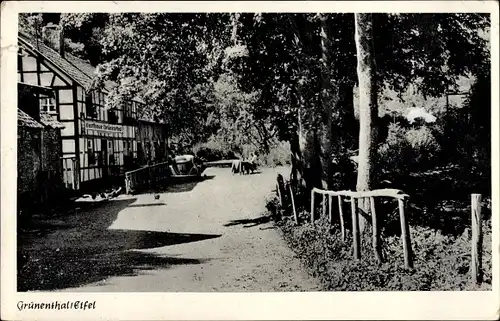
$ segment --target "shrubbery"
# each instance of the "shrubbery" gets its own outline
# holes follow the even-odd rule
[[[296,188],[294,193],[299,222],[299,227],[295,224],[288,194],[284,195],[284,207],[280,207],[276,199],[269,200],[267,208],[274,216],[281,219],[276,221],[287,242],[309,269],[312,274],[322,280],[325,290],[348,291],[381,291],[392,290],[415,291],[438,290],[491,290],[492,270],[491,253],[492,249],[490,205],[487,201],[484,210],[484,218],[488,220],[483,223],[483,283],[479,286],[471,285],[470,268],[470,252],[471,246],[470,231],[461,229],[458,233],[447,233],[435,228],[420,226],[421,220],[412,218],[411,212],[415,209],[412,203],[408,204],[411,237],[415,269],[409,271],[404,268],[403,250],[400,235],[399,215],[392,202],[378,202],[377,209],[381,233],[384,263],[380,264],[375,260],[370,239],[371,229],[362,239],[362,260],[358,261],[353,258],[352,245],[352,238],[348,229],[345,242],[341,240],[339,224],[335,220],[332,225],[325,217],[315,221],[314,226],[310,222],[308,191]],[[349,230],[350,222],[350,215],[344,215],[345,225]],[[436,219],[440,217],[435,208],[434,213],[425,214]],[[284,188],[288,188],[287,181]],[[318,213],[322,212],[318,207]]]
[[[272,147],[269,153],[263,155],[259,158],[262,165],[271,167],[276,166],[285,166],[291,164],[291,157],[290,146],[288,142],[280,142],[273,147]]]
[[[204,143],[196,144],[192,149],[194,154],[198,157],[207,161],[215,161],[225,159],[233,159],[238,157],[235,154],[235,147],[231,146],[222,140],[215,137],[213,137]],[[236,149],[236,153],[238,152]]]
[[[248,157],[250,153],[258,151],[256,147],[251,145],[235,145],[231,146],[220,139],[214,137],[207,142],[195,145],[193,148],[193,153],[206,161],[214,161],[226,159],[233,159],[243,157],[243,158]],[[278,142],[271,147],[268,154],[260,152],[259,161],[262,166],[285,166],[291,164],[290,147],[288,142]]]
[[[486,290],[491,289],[491,221],[485,222],[484,231],[483,256],[484,281],[481,286],[471,286],[469,269],[470,261],[470,241],[467,233],[457,237],[443,235],[435,230],[419,227],[411,228],[412,246],[414,253],[414,263],[415,269],[410,271],[404,269],[402,245],[399,237],[390,237],[383,240],[383,248],[386,259],[385,263],[379,265],[375,260],[372,254],[371,244],[363,244],[362,261],[356,261],[352,254],[352,243],[350,235],[342,243],[338,225],[332,225],[324,219],[316,221],[314,226],[309,223],[296,226],[291,219],[286,219],[278,223],[287,242],[309,268],[313,275],[318,277],[323,283],[326,290],[349,291],[385,291],[392,290],[415,291],[438,290]]]
[[[431,129],[425,125],[419,127],[407,129],[400,125],[393,123],[389,125],[387,140],[379,148],[379,163],[382,169],[397,173],[402,173],[410,171],[424,170],[430,168],[439,162],[440,152],[441,148],[436,139]]]

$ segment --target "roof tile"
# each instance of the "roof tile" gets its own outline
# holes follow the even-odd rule
[[[60,122],[53,116],[46,112],[41,112],[40,115],[40,123],[41,123],[46,126],[56,129],[60,129],[65,128],[64,124]]]
[[[33,118],[26,113],[20,109],[18,107],[17,111],[18,119],[18,127],[39,128],[41,129],[45,127],[42,125]]]

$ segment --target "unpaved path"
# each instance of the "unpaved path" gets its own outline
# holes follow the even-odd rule
[[[195,184],[186,184],[174,187],[160,195],[159,201],[149,194],[136,196],[108,220],[113,222],[101,232],[94,231],[94,235],[79,233],[80,238],[75,239],[81,248],[74,267],[68,267],[66,273],[74,273],[70,269],[76,269],[92,260],[100,274],[96,276],[91,266],[84,271],[90,276],[89,281],[69,282],[64,286],[54,286],[54,290],[95,292],[102,291],[122,292],[149,291],[159,292],[182,291],[196,292],[217,291],[319,291],[318,283],[307,274],[272,224],[258,218],[264,215],[265,201],[274,186],[277,172],[286,173],[286,168],[263,169],[261,173],[247,176],[231,175],[229,168],[210,168],[204,173],[214,177]],[[64,253],[71,252],[67,245],[68,235],[61,234],[57,237],[67,240],[37,241],[40,246],[47,244],[65,247]],[[102,214],[96,211],[92,214],[93,220],[99,220],[99,215],[106,216],[105,210]],[[58,233],[52,233],[44,238],[54,238]],[[34,250],[35,245],[31,243],[29,247]],[[97,250],[88,250],[89,246]]]

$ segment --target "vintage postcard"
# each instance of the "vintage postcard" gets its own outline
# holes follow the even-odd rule
[[[371,319],[412,320],[467,319],[490,320],[499,319],[499,190],[498,1],[264,1],[260,2],[122,1],[5,1],[1,7],[1,174],[2,320],[134,320],[229,319],[248,320]]]

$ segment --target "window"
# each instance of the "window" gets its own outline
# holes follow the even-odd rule
[[[90,165],[94,165],[96,163],[96,159],[93,147],[93,141],[90,139],[88,139],[87,142],[88,164],[90,167]]]
[[[118,116],[115,109],[110,109],[107,111],[108,115],[108,122],[112,124],[117,124],[118,122]]]
[[[124,107],[124,117],[132,118],[130,117],[132,117],[132,102],[128,101],[128,103],[127,101]]]
[[[123,142],[124,146],[124,155],[127,156],[132,156],[132,143],[129,141],[125,141]]]
[[[86,109],[87,117],[93,118],[97,118],[97,112],[96,107],[93,102],[93,97],[92,93],[88,93],[85,98]]]
[[[40,110],[44,112],[54,113],[56,112],[56,108],[55,99],[50,97],[45,96],[41,96],[40,99]]]

